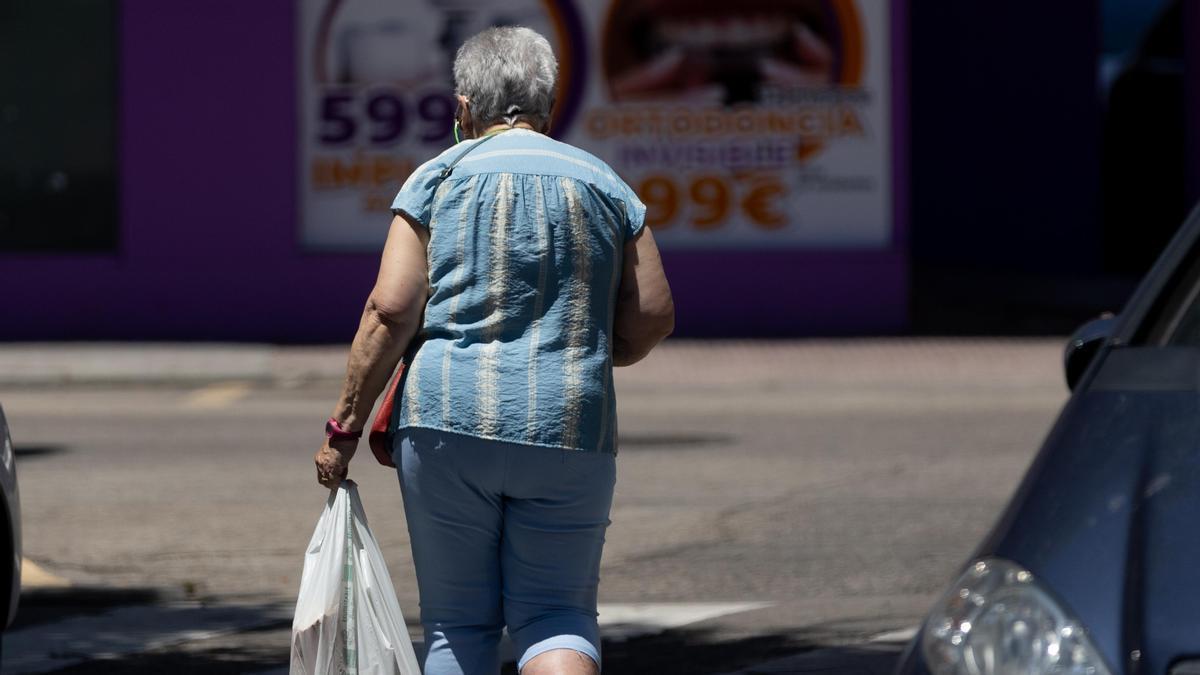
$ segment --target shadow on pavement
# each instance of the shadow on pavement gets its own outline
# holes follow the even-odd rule
[[[286,673],[290,657],[287,637],[290,633],[290,620],[241,632],[213,642],[221,643],[204,646],[203,650],[166,648],[150,653],[133,654],[111,659],[95,660],[51,671],[57,675],[113,674],[142,675],[169,673],[173,675],[234,675],[244,673]],[[285,634],[281,629],[289,630]]]
[[[52,444],[44,444],[42,445],[14,445],[13,451],[16,456],[26,460],[39,457],[59,454],[68,451],[68,447],[64,445]]]
[[[279,603],[241,602],[212,602],[164,598],[158,591],[143,588],[121,589],[75,587],[32,591],[22,595],[17,621],[3,636],[3,673],[238,673],[287,668],[292,608]]]
[[[865,645],[832,647],[813,650],[799,655],[760,665],[750,667],[741,671],[736,675],[782,675],[798,673],[824,673],[828,675],[892,675],[903,651],[903,645],[895,644]]]
[[[12,632],[76,617],[100,615],[114,608],[151,604],[160,600],[160,592],[149,588],[107,588],[70,587],[66,588],[42,589],[22,592],[17,616],[8,631]]]
[[[620,640],[603,640],[604,673],[616,675],[715,675],[738,672],[742,675],[821,672],[860,675],[886,675],[892,673],[900,648],[848,647],[827,647],[816,636],[803,633],[774,634],[722,639],[714,631],[705,629],[674,629],[662,633]],[[503,675],[517,675],[515,664],[509,663],[502,670]]]
[[[159,594],[147,589],[52,589],[24,595],[19,621],[5,637],[5,672],[32,672],[80,675],[92,673],[137,674],[160,673],[231,675],[237,673],[280,675],[287,672],[291,621],[286,607],[252,604],[207,606],[203,603],[159,603]],[[779,675],[787,673],[844,673],[848,675],[890,675],[902,647],[874,644],[834,647],[832,632],[827,626],[794,632],[733,636],[708,628],[678,628],[650,635],[603,640],[604,672],[617,675]],[[516,675],[515,664],[509,662],[500,671],[506,675]]]

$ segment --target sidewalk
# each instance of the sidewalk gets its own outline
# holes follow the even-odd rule
[[[618,380],[637,389],[640,383],[684,385],[703,388],[722,387],[738,382],[770,387],[792,385],[798,376],[808,383],[843,387],[989,383],[1062,388],[1061,338],[856,338],[840,339],[702,341],[671,338],[635,368],[618,369]],[[339,380],[344,373],[349,345],[313,346],[283,346],[263,344],[175,343],[0,343],[0,386],[50,386],[72,384],[201,384],[230,381],[283,384],[319,380]]]
[[[348,346],[282,346],[254,344],[90,343],[0,343],[0,386],[87,384],[120,384],[207,383],[224,381],[279,382],[336,379],[344,375]]]

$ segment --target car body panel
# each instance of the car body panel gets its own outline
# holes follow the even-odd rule
[[[1139,650],[1141,673],[1164,673],[1171,661],[1200,652],[1200,542],[1194,517],[1200,513],[1200,349],[1130,348],[1111,350],[1096,373],[1092,385],[1072,399],[1001,520],[971,559],[994,556],[1009,559],[1031,571],[1086,627],[1098,650],[1115,672],[1126,672],[1130,653]],[[924,672],[911,666],[903,672]]]
[[[1196,590],[1200,588],[1200,539],[1180,521],[1200,512],[1200,352],[1194,349],[1113,349],[1095,375],[1094,384],[1075,398],[1046,445],[1053,450],[1042,454],[1005,515],[977,554],[1005,557],[1027,568],[1081,620],[1106,660],[1120,671],[1134,649],[1140,652],[1143,672],[1165,672],[1166,662],[1200,648]]]
[[[1200,511],[1200,348],[1154,346],[1147,337],[1172,309],[1169,302],[1193,266],[1200,233],[1200,211],[1195,210],[1117,318],[1112,331],[1077,386],[1001,518],[970,559],[994,556],[1008,559],[1028,569],[1079,620],[1114,673],[1166,673],[1173,662],[1200,654]],[[903,655],[898,673],[926,673],[919,633]]]

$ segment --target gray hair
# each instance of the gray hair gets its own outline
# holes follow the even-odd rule
[[[471,37],[458,49],[453,67],[456,93],[469,99],[473,118],[477,124],[491,124],[502,120],[511,126],[520,116],[544,123],[548,121],[553,103],[558,66],[550,44],[542,35],[527,27],[506,26],[489,28]]]

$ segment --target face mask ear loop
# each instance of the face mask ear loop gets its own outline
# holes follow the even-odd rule
[[[453,133],[455,144],[461,143],[460,130],[460,122],[456,119],[453,126]]]

